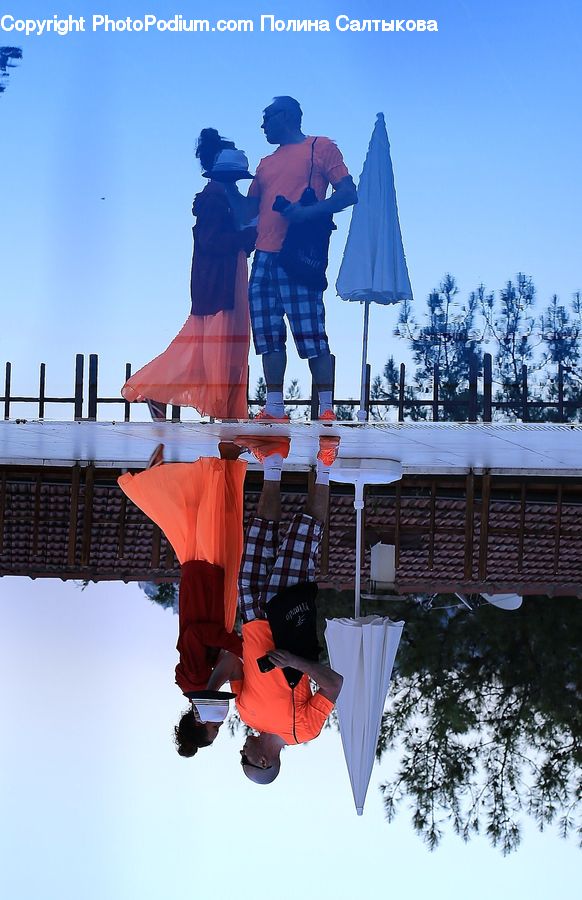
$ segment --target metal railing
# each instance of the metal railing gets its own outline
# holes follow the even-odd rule
[[[368,364],[365,391],[367,413],[381,418],[381,409],[395,409],[397,422],[403,422],[417,411],[427,410],[427,419],[434,421],[442,420],[491,422],[495,411],[524,422],[540,419],[540,411],[552,410],[552,421],[567,422],[582,412],[582,401],[565,399],[564,367],[560,364],[557,370],[555,402],[532,399],[528,387],[528,368],[523,365],[519,382],[513,385],[514,397],[493,397],[492,356],[484,353],[482,369],[473,363],[467,374],[466,389],[461,397],[443,395],[443,384],[438,365],[434,365],[431,396],[421,400],[411,396],[406,384],[406,365],[400,364],[398,384],[393,386],[389,396],[372,396],[370,368]],[[5,421],[11,418],[11,407],[15,404],[31,404],[34,408],[33,416],[44,420],[47,407],[53,404],[71,404],[74,420],[96,421],[100,406],[113,404],[123,407],[123,422],[130,422],[133,404],[118,396],[114,397],[102,396],[99,392],[99,360],[97,354],[89,354],[87,367],[84,354],[77,354],[75,358],[72,395],[46,395],[46,363],[40,363],[38,395],[28,396],[12,392],[12,363],[5,362],[4,392],[0,399],[3,405]],[[286,398],[286,405],[294,407],[309,407],[312,420],[318,416],[318,400],[316,386],[312,383],[310,396],[306,398]],[[334,407],[353,410],[359,408],[359,399],[338,399],[334,397]],[[182,408],[173,404],[165,415],[171,422],[181,422]],[[132,373],[132,365],[126,362],[124,380],[128,380]],[[249,397],[250,411],[260,405],[256,398]],[[332,356],[334,375],[335,383],[335,360]]]

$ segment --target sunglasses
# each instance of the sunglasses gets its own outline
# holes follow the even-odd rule
[[[241,765],[259,769],[264,770],[271,769],[273,766],[268,766],[266,767],[260,766],[250,763],[244,752],[241,751]]]
[[[263,114],[263,125],[265,124],[271,119],[276,116],[281,114],[281,113],[285,111],[281,109],[281,110],[276,111],[271,113],[267,115]]]

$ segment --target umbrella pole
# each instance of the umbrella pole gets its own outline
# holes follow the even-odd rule
[[[360,617],[361,572],[362,540],[362,511],[364,506],[363,493],[363,483],[359,481],[355,481],[355,492],[354,507],[356,511],[356,561],[355,584],[355,618]]]
[[[357,414],[358,421],[366,421],[368,416],[366,408],[366,380],[367,352],[368,338],[369,312],[370,302],[364,301],[363,345],[362,348],[361,387],[360,398],[360,408]]]

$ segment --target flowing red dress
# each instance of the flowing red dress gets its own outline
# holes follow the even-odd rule
[[[192,313],[165,351],[130,377],[122,389],[122,396],[130,402],[150,399],[169,404],[194,407],[200,414],[221,418],[248,419],[248,359],[250,332],[249,320],[247,255],[254,243],[254,229],[236,230],[232,213],[222,185],[210,182],[195,199],[193,210],[198,218],[194,231],[194,249],[192,269]]]

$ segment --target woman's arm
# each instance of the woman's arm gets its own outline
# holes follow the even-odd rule
[[[208,690],[220,690],[225,683],[243,679],[243,670],[241,661],[236,655],[223,649],[220,654],[216,665],[209,679],[207,687]]]
[[[232,208],[237,219],[241,224],[250,223],[258,214],[260,201],[258,196],[245,196],[241,194],[236,183],[228,182],[224,184],[225,190]]]
[[[220,198],[216,197],[207,202],[197,215],[197,220],[194,228],[195,252],[214,257],[230,256],[243,249],[247,255],[253,250],[256,237],[256,229],[251,227],[240,230],[234,230],[232,223],[232,215],[226,197]]]

